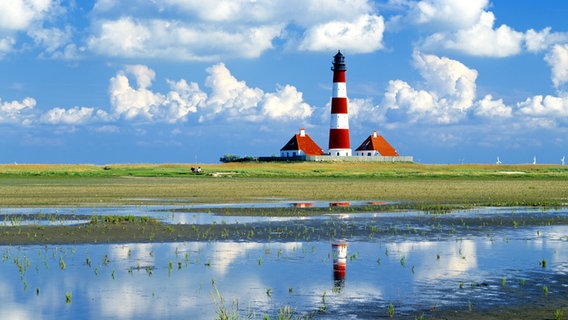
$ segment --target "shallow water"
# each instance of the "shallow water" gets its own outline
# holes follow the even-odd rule
[[[216,314],[214,282],[224,300],[224,309],[244,316],[254,313],[259,320],[265,314],[275,316],[280,308],[289,305],[297,314],[310,314],[322,319],[371,318],[388,318],[388,305],[393,304],[395,315],[412,319],[446,308],[475,309],[501,305],[530,304],[546,295],[550,298],[566,295],[568,283],[568,226],[509,226],[480,228],[456,223],[427,236],[418,233],[394,231],[373,237],[345,239],[348,245],[345,276],[334,272],[334,257],[330,241],[280,242],[235,242],[229,241],[207,242],[1,247],[2,261],[0,265],[0,319],[58,319],[62,318],[117,319],[212,319]],[[393,230],[403,230],[416,227],[420,220],[411,220],[424,213],[411,212],[407,213],[372,213],[360,215],[336,215],[332,217],[362,227],[372,224],[388,225]],[[514,214],[518,216],[547,215],[552,217],[568,215],[568,209],[545,211],[537,209],[486,208],[477,210],[453,212],[437,219],[488,218]],[[140,207],[141,214],[147,214],[149,207]],[[126,211],[130,214],[138,207],[129,207]],[[73,211],[94,212],[92,208]],[[70,294],[70,303],[66,302],[66,293]],[[432,226],[420,225],[425,231]]]
[[[115,207],[43,208],[0,208],[0,225],[6,226],[33,225],[45,226],[54,225],[72,225],[88,223],[91,216],[127,216],[131,215],[136,216],[152,217],[165,224],[193,224],[197,225],[220,224],[230,224],[303,220],[327,220],[331,218],[340,220],[349,219],[355,223],[359,220],[364,224],[368,223],[368,219],[378,218],[382,221],[387,218],[394,218],[394,225],[402,218],[424,215],[423,211],[389,212],[377,212],[355,213],[351,210],[344,213],[335,213],[303,217],[261,216],[229,216],[222,214],[226,208],[253,208],[262,209],[295,207],[320,208],[339,206],[355,207],[369,204],[378,205],[387,205],[391,202],[373,201],[345,201],[337,202],[315,201],[274,201],[272,202],[244,203],[209,204],[174,206],[170,205],[121,206]],[[435,215],[441,219],[454,219],[456,215],[465,218],[507,215],[514,213],[521,215],[563,214],[565,209],[557,209],[523,208],[485,207],[468,210],[455,210],[452,215]],[[208,212],[191,211],[198,209],[207,209]],[[64,218],[70,215],[74,218]],[[12,217],[17,214],[17,218]]]
[[[316,208],[352,206],[360,206],[370,204],[376,205],[387,204],[386,202],[368,201],[343,201],[337,202],[315,201],[287,201],[282,200],[269,202],[247,203],[203,204],[178,206],[165,205],[125,206],[114,207],[50,208],[0,208],[0,225],[8,226],[27,225],[33,224],[46,226],[51,225],[73,225],[87,223],[91,221],[89,217],[95,215],[102,216],[109,215],[126,216],[130,215],[139,216],[149,216],[168,224],[194,224],[198,225],[215,224],[228,224],[287,221],[297,219],[298,217],[243,216],[230,216],[222,215],[223,210],[233,208],[254,208],[258,209],[283,208]],[[86,219],[68,219],[64,217],[72,215],[80,217],[85,215]],[[210,212],[191,211],[205,208]],[[322,219],[322,216],[315,216],[310,219]],[[18,218],[12,218],[15,214]],[[142,199],[146,201],[151,199]]]

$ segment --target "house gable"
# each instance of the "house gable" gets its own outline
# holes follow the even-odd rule
[[[378,152],[382,156],[400,156],[397,152],[383,137],[379,135],[374,130],[373,134],[368,137],[355,151],[361,153],[362,156],[366,152],[372,152],[371,156],[372,155],[376,155],[374,151]]]
[[[288,142],[285,146],[281,148],[280,152],[284,156],[286,155],[286,151],[291,152],[296,152],[295,156],[296,155],[302,155],[311,156],[322,155],[324,154],[323,149],[312,140],[310,136],[306,134],[302,127],[299,134],[295,134]]]

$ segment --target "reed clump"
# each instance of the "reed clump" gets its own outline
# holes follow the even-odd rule
[[[146,216],[136,216],[130,215],[122,216],[118,215],[102,216],[98,216],[96,215],[91,217],[90,224],[100,224],[98,223],[107,224],[124,224],[133,223],[146,224],[151,223],[156,224],[160,222],[157,219]]]

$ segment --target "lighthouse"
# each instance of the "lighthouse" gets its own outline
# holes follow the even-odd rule
[[[331,104],[330,130],[329,137],[329,154],[332,156],[351,156],[349,128],[348,113],[348,103],[346,91],[346,80],[345,73],[347,69],[345,63],[345,59],[342,53],[339,51],[334,57],[332,69],[333,73],[333,84]]]
[[[327,151],[318,146],[306,133],[304,128],[300,129],[300,133],[294,135],[280,151],[280,157],[259,157],[258,161],[289,161],[293,160],[302,161],[350,161],[357,162],[361,161],[376,162],[413,162],[413,156],[400,156],[396,150],[380,135],[375,131],[353,152],[350,145],[350,138],[348,112],[348,101],[346,89],[346,67],[344,55],[338,50],[332,60],[333,83],[332,90],[330,119],[329,142]]]

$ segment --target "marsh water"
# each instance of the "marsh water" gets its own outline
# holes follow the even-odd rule
[[[301,223],[322,224],[336,221],[359,228],[375,227],[384,232],[342,239],[283,241],[207,241],[195,242],[4,246],[0,248],[0,319],[213,319],[223,311],[244,318],[262,319],[266,315],[274,319],[283,307],[289,306],[292,313],[320,319],[348,319],[389,318],[391,312],[397,317],[413,319],[447,309],[468,311],[507,305],[543,304],[568,294],[568,225],[552,223],[523,223],[528,220],[551,221],[568,218],[568,208],[545,210],[537,208],[487,208],[454,211],[433,217],[422,212],[335,213],[313,217],[228,217],[215,214],[216,210],[243,204],[212,205],[210,213],[193,212],[191,206],[134,206],[114,208],[2,209],[0,215],[20,213],[34,218],[3,222],[12,225],[23,224],[83,223],[89,219],[66,222],[37,220],[38,213],[49,215],[53,213],[81,215],[127,214],[156,216],[165,223],[210,224],[225,223],[245,223],[270,224]],[[344,271],[338,272],[332,243],[344,242],[348,245]],[[515,223],[473,223],[477,221],[497,221],[505,216]],[[267,207],[293,205],[290,201],[255,205]],[[183,212],[169,212],[174,208],[184,208]],[[330,203],[313,203],[324,207]]]

